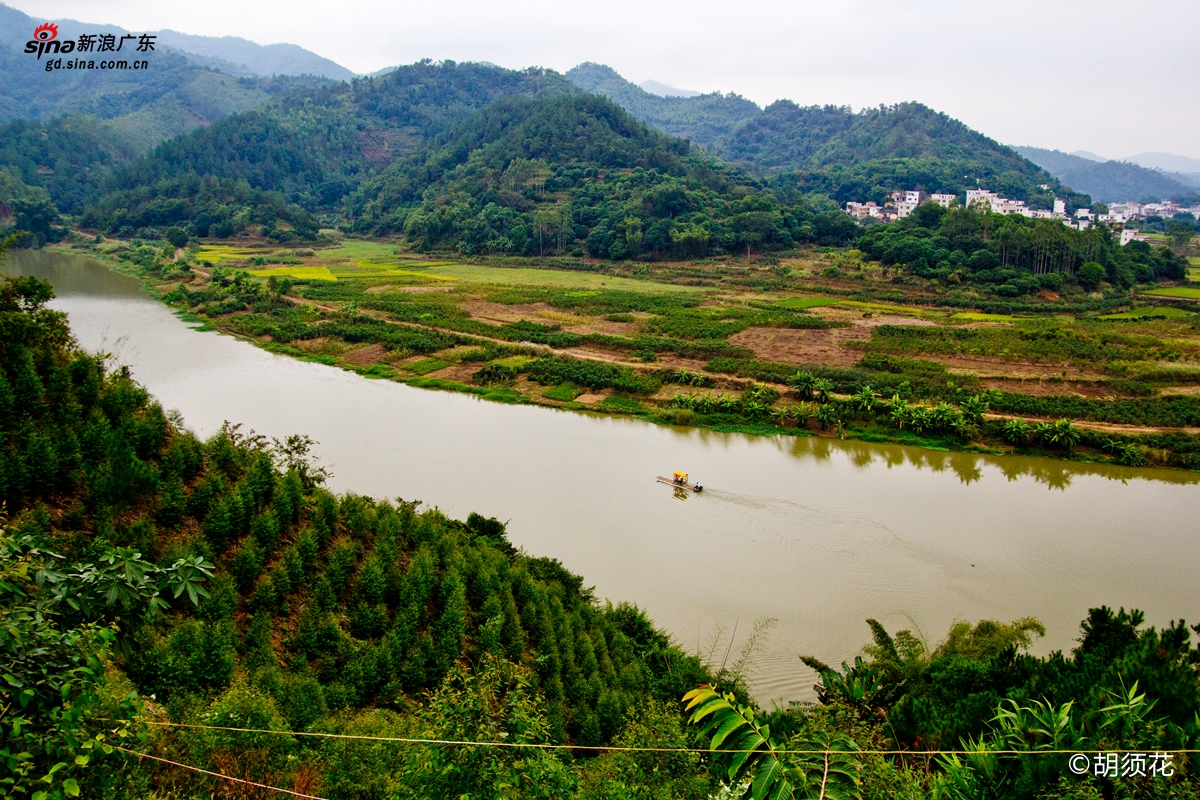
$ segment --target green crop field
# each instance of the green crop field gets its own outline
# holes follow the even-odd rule
[[[783,308],[798,309],[804,309],[827,306],[834,304],[839,301],[829,298],[817,297],[795,297],[776,303],[775,305]]]
[[[1010,315],[981,313],[975,312],[959,312],[950,317],[950,321],[957,321],[972,322],[976,321],[993,322],[1014,322],[1017,318]]]
[[[249,269],[245,271],[252,276],[265,278],[271,276],[282,277],[289,277],[306,280],[321,280],[336,281],[337,277],[326,267],[320,266],[287,265],[266,269]]]
[[[1171,318],[1188,317],[1194,314],[1185,310],[1169,307],[1144,306],[1123,312],[1099,316],[1098,319],[1136,319],[1148,317]]]
[[[1147,291],[1143,293],[1149,295],[1167,297],[1183,298],[1187,299],[1200,300],[1200,289],[1184,287],[1168,287],[1170,288],[1156,289]]]

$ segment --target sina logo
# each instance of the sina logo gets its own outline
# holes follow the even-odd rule
[[[58,27],[50,23],[45,23],[34,30],[34,39],[39,42],[48,42],[56,39],[58,32]]]

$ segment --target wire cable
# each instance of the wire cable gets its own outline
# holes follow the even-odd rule
[[[325,800],[327,799],[314,795],[305,794],[248,780],[225,775],[160,757],[134,751],[115,745],[111,745],[114,749],[135,757],[148,759],[178,767],[184,769],[229,781],[251,786],[305,800]]]
[[[269,730],[155,721],[143,721],[152,726],[267,734],[424,745],[556,750],[577,750],[611,752],[686,753],[718,755],[769,752],[780,755],[897,755],[920,756],[953,755],[1045,755],[1159,752],[1177,754],[1191,754],[1200,753],[1197,749],[1150,750],[1146,749],[1072,749],[1022,750],[874,750],[794,749],[774,749],[776,750],[645,747],[610,745],[581,745],[513,742],[488,742],[482,741],[372,736],[315,732]]]

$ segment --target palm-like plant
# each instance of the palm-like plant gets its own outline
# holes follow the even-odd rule
[[[1048,432],[1045,438],[1051,444],[1069,450],[1078,443],[1081,437],[1081,433],[1070,420],[1061,419],[1048,426]]]
[[[866,384],[853,396],[852,401],[857,409],[864,414],[869,414],[873,409],[877,401],[878,395],[869,384]]]
[[[948,404],[943,402],[936,405],[929,413],[930,426],[937,430],[948,430],[955,413],[953,407]]]
[[[828,402],[833,389],[833,383],[827,379],[815,379],[813,387],[813,398],[818,402],[823,404]]]
[[[1031,434],[1031,430],[1029,426],[1024,420],[1018,419],[1011,419],[1006,422],[1003,427],[1003,437],[1014,444],[1018,444],[1028,438]]]
[[[767,411],[767,407],[763,404],[755,400],[751,400],[743,404],[742,408],[742,412],[748,419],[756,420],[762,417]]]
[[[815,416],[822,429],[827,429],[831,426],[839,422],[837,411],[832,405],[826,403],[818,407]]]
[[[990,408],[990,403],[981,395],[975,395],[964,400],[960,405],[960,409],[965,417],[975,424],[982,422],[984,416]]]
[[[795,375],[788,379],[787,383],[798,395],[802,400],[812,400],[814,395],[815,386],[817,379],[808,372],[798,371]]]
[[[733,413],[737,411],[739,406],[739,400],[729,395],[723,394],[717,399],[717,404],[721,411],[727,413]]]
[[[890,419],[897,429],[903,430],[905,425],[910,423],[911,417],[911,411],[909,406],[900,401],[897,395],[893,400],[890,415]]]
[[[862,765],[854,755],[859,746],[846,735],[820,732],[813,737],[790,742],[787,749],[772,739],[769,725],[758,724],[753,709],[737,703],[733,693],[721,694],[709,686],[702,686],[684,695],[685,711],[692,711],[690,722],[701,726],[710,740],[710,749],[730,751],[729,779],[735,783],[743,781],[749,784],[746,796],[754,800],[808,800],[838,800],[858,797]]]

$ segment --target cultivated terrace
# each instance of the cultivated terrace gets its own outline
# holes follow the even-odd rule
[[[1154,269],[1175,269],[1170,250],[1143,246],[1147,283],[1124,288],[1099,279],[1088,287],[1048,272],[1035,291],[1005,292],[1003,265],[976,254],[950,277],[867,251],[880,243],[877,227],[851,248],[805,247],[763,256],[619,262],[585,257],[432,257],[415,253],[401,241],[357,240],[327,230],[316,245],[282,248],[254,235],[220,243],[111,240],[74,236],[73,250],[89,251],[147,280],[166,302],[218,329],[250,340],[270,350],[424,388],[469,392],[493,400],[635,416],[657,422],[753,433],[834,436],[984,452],[1033,453],[1136,465],[1200,467],[1200,321],[1190,287],[1153,284]]]

